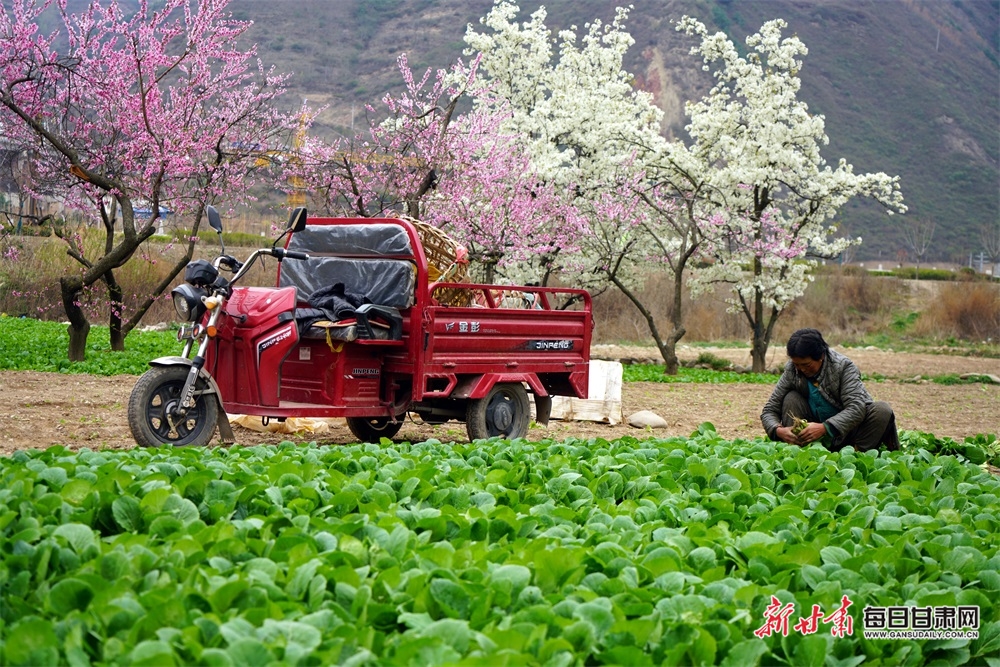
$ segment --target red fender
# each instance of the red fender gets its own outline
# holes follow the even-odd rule
[[[548,396],[548,393],[535,373],[488,373],[480,376],[471,377],[459,382],[448,398],[480,399],[485,397],[494,386],[499,383],[527,383],[536,396]]]

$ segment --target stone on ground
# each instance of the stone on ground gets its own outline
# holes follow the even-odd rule
[[[638,428],[647,428],[658,429],[667,428],[668,424],[664,419],[655,413],[649,410],[643,410],[632,414],[628,418],[628,423],[632,426]]]

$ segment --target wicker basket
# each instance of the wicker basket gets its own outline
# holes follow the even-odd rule
[[[428,282],[465,282],[468,274],[468,261],[466,249],[440,229],[428,223],[403,216],[399,216],[414,226],[419,236],[428,264]],[[433,296],[441,305],[466,306],[471,305],[472,297],[470,290],[459,288],[440,288],[435,290]]]

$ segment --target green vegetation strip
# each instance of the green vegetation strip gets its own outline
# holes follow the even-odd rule
[[[140,375],[149,369],[149,360],[159,357],[177,355],[182,350],[174,331],[134,331],[127,337],[125,352],[111,352],[108,327],[94,325],[89,335],[85,362],[71,362],[67,360],[68,339],[67,324],[0,315],[0,370],[25,370],[102,375],[108,376],[122,374]],[[734,371],[693,368],[680,368],[677,375],[665,375],[663,364],[638,364],[624,366],[623,377],[624,382],[700,383],[721,384],[743,383],[756,384],[775,384],[777,376],[765,373],[738,373]],[[985,376],[961,378],[954,374],[923,378],[936,383],[948,385],[990,382]],[[864,379],[880,382],[884,377],[875,375]]]
[[[689,438],[540,442],[508,441],[367,445],[106,451],[26,450],[0,460],[0,621],[3,664],[416,665],[721,664],[725,665],[996,664],[1000,641],[1000,479],[956,456],[934,454],[919,446],[940,444],[933,436],[909,437],[903,452],[877,454],[794,447],[763,440],[725,442],[708,423]],[[865,639],[861,633],[864,606],[979,606],[979,639]],[[824,623],[816,633],[757,634],[772,598],[795,605],[791,625],[817,605],[828,615],[850,598],[853,634],[836,637]]]
[[[149,367],[149,360],[162,356],[179,354],[181,349],[174,331],[161,331],[133,332],[126,338],[126,350],[122,352],[111,352],[108,326],[93,326],[88,337],[85,362],[71,362],[67,360],[68,340],[67,324],[47,322],[26,318],[0,316],[0,370],[27,370],[111,376],[121,374],[142,375]]]
[[[765,373],[740,373],[733,371],[726,371],[692,368],[679,368],[677,375],[664,375],[665,366],[661,364],[637,364],[623,366],[623,382],[634,382],[638,381],[668,383],[705,383],[720,384],[739,383],[762,384],[773,384],[777,382],[778,376]]]
[[[635,364],[623,366],[623,382],[693,383],[714,384],[765,384],[774,385],[780,376],[767,373],[741,373],[733,371],[680,367],[676,375],[664,375],[665,365],[649,364]],[[932,376],[918,376],[922,380],[942,385],[991,384],[993,380],[985,374],[970,374],[965,377],[953,374]],[[881,382],[889,379],[880,374],[863,374],[864,381]]]

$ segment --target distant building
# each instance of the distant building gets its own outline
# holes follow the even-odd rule
[[[1,208],[7,214],[9,219],[16,220],[18,225],[22,225],[20,215],[36,220],[49,212],[51,207],[49,202],[41,201],[25,192],[26,182],[30,175],[29,167],[23,150],[0,144],[0,196],[3,200]]]
[[[144,201],[138,201],[134,203],[133,211],[136,221],[148,220],[152,217],[153,211],[151,203]],[[161,205],[159,208],[159,214],[157,220],[157,235],[166,235],[165,225],[170,221],[173,211]]]

